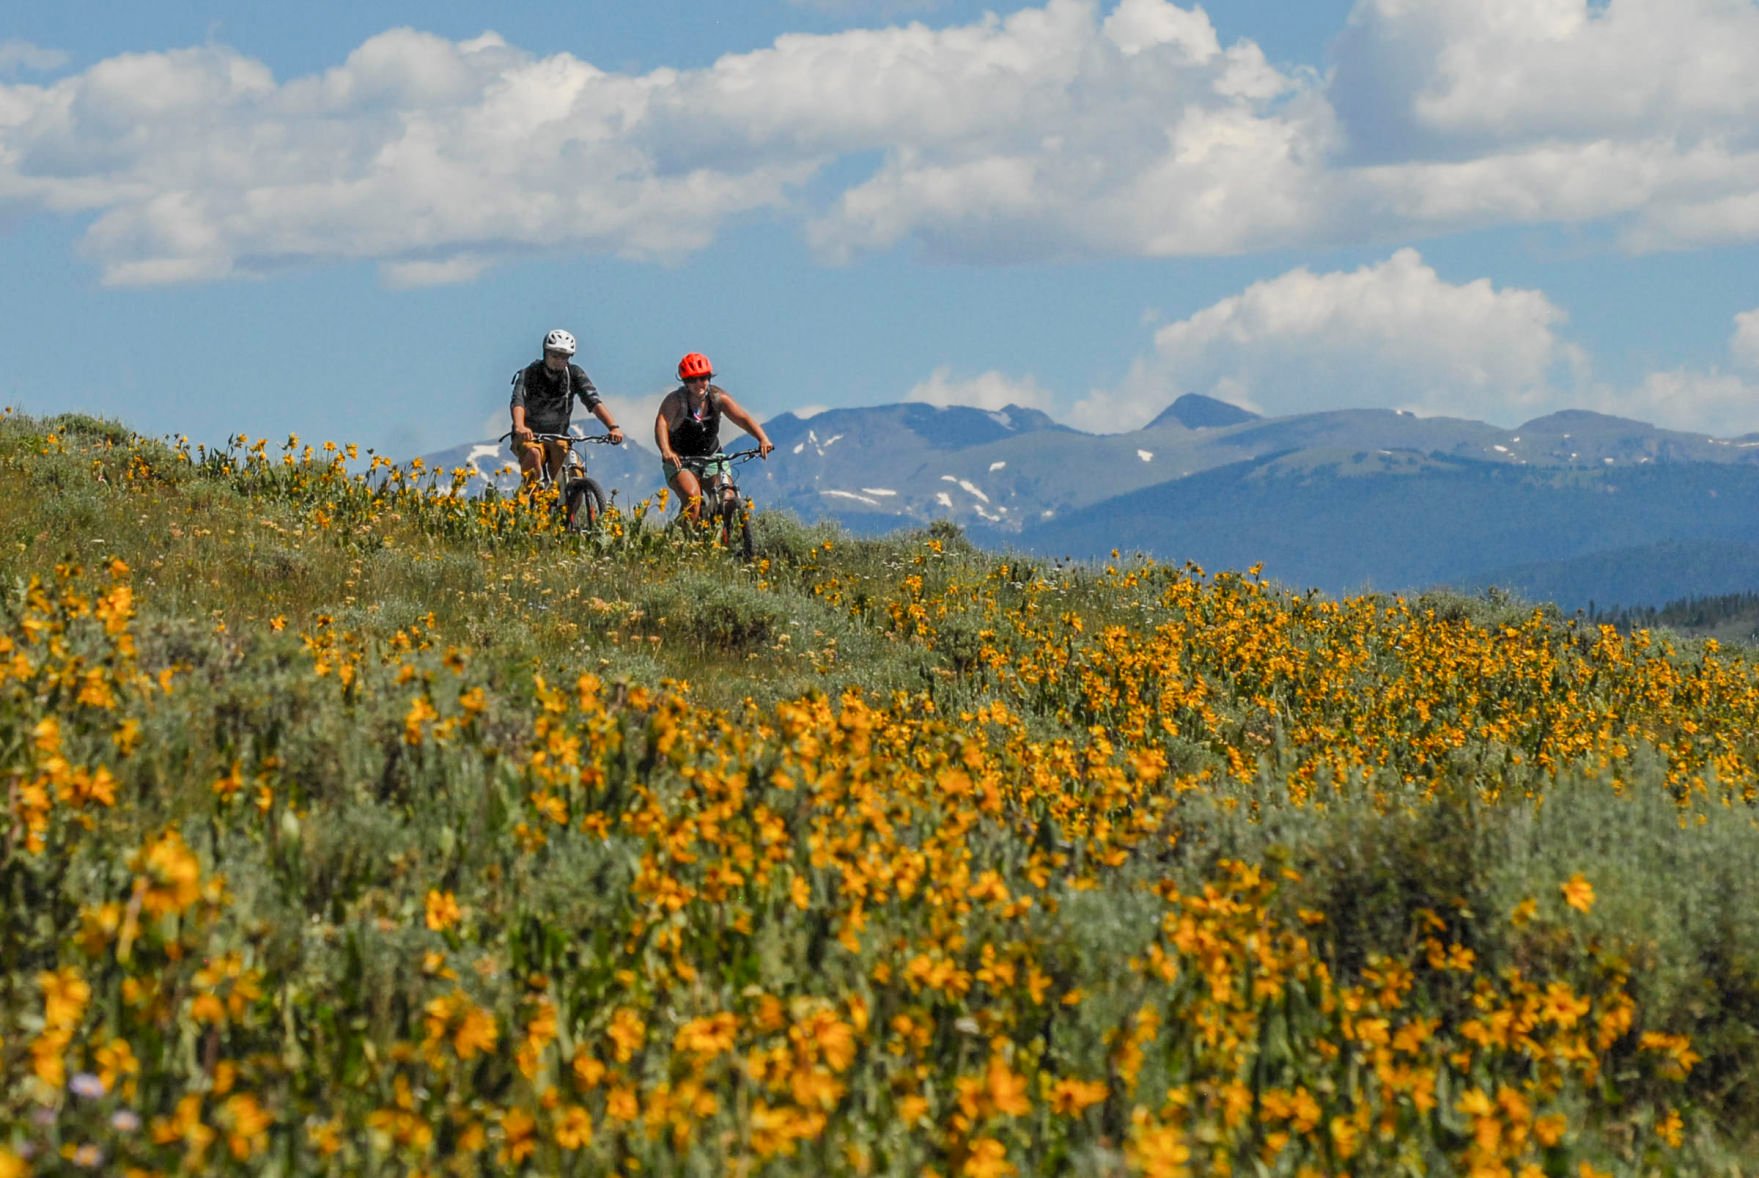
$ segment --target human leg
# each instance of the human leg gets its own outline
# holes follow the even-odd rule
[[[535,441],[515,445],[514,449],[521,469],[522,483],[529,487],[537,485],[541,480],[540,467],[544,460],[544,447]]]
[[[663,467],[669,484],[679,497],[681,515],[694,519],[700,518],[700,507],[702,499],[702,488],[694,472],[682,465],[666,462]]]
[[[551,481],[554,482],[560,474],[561,468],[569,449],[566,444],[554,441],[544,441],[543,447],[546,463]]]

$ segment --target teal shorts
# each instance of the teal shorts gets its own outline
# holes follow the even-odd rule
[[[690,468],[693,474],[697,474],[699,481],[705,483],[721,476],[727,471],[728,464],[724,459],[720,461],[701,463],[699,472],[696,468],[697,464],[693,463]],[[663,459],[662,466],[665,479],[669,484],[681,470],[685,468],[682,464]]]

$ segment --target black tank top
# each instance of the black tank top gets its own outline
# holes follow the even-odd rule
[[[690,416],[689,409],[690,397],[687,389],[680,389],[685,414],[678,422],[670,424],[669,435],[674,452],[685,456],[698,457],[715,453],[719,450],[719,428],[721,417],[719,398],[720,390],[714,386],[709,386],[700,417]]]

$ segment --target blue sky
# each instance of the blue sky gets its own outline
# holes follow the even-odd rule
[[[1727,437],[1759,426],[1759,6],[1749,0],[1239,0],[1209,9],[1157,0],[1061,0],[988,6],[953,0],[782,0],[754,3],[238,4],[21,4],[0,29],[0,400],[34,414],[74,409],[119,419],[144,433],[353,441],[402,458],[504,430],[507,379],[555,325],[582,337],[581,359],[639,440],[682,352],[707,351],[726,386],[761,415],[900,400],[1031,405],[1094,432],[1140,426],[1181,392],[1203,392],[1271,413],[1379,405],[1514,424],[1565,407],[1588,408]]]

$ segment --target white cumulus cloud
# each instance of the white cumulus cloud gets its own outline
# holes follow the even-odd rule
[[[1730,356],[1736,363],[1748,368],[1759,369],[1759,307],[1735,315],[1735,329],[1730,341]]]
[[[1414,249],[1401,249],[1379,264],[1319,274],[1302,267],[1261,282],[1154,332],[1151,350],[1137,360],[1120,386],[1090,391],[1063,415],[1072,425],[1098,433],[1140,428],[1180,394],[1195,391],[1275,417],[1341,407],[1386,408],[1474,419],[1510,427],[1560,409],[1579,408],[1725,437],[1759,430],[1759,308],[1735,315],[1725,368],[1718,364],[1654,371],[1619,384],[1598,377],[1586,352],[1566,336],[1567,313],[1541,291],[1499,287],[1484,278],[1456,284],[1441,277]]]
[[[42,84],[0,81],[0,213],[47,210],[91,219],[83,247],[111,283],[153,283],[269,273],[287,265],[368,258],[398,284],[459,280],[535,250],[679,260],[754,214],[792,219],[827,260],[904,246],[968,264],[1118,256],[1169,257],[1388,241],[1504,224],[1599,224],[1639,251],[1759,239],[1759,7],[1744,0],[1359,0],[1328,71],[1274,68],[1251,40],[1223,41],[1202,6],[1162,0],[1056,0],[945,26],[879,0],[839,8],[908,23],[784,37],[691,70],[608,71],[569,53],[535,54],[490,33],[461,42],[400,28],[371,37],[331,69],[290,79],[223,45],[119,55]],[[0,42],[0,79],[66,64],[54,53],[17,40]]]
[[[1199,391],[1274,416],[1342,405],[1404,409],[1512,422],[1551,406],[1560,383],[1572,383],[1585,361],[1557,331],[1567,316],[1539,291],[1497,288],[1483,279],[1455,285],[1442,278],[1413,250],[1404,248],[1380,263],[1345,272],[1315,273],[1303,267],[1262,282],[1155,332],[1152,353],[1137,362],[1122,387],[1094,392],[1074,406],[1073,422],[1087,429],[1113,431],[1142,426],[1179,393]]]
[[[1372,80],[1418,130],[1435,139],[1497,141],[1697,134],[1713,127],[1747,136],[1759,107],[1759,78],[1751,64],[1759,55],[1759,9],[1744,0],[1479,0],[1470,4],[1441,0],[1359,0],[1339,48],[1340,68],[1335,86],[1346,93]]]
[[[45,87],[0,87],[0,203],[96,214],[84,244],[112,284],[151,283],[267,272],[293,262],[365,258],[386,262],[391,282],[428,282],[476,274],[488,261],[556,247],[640,257],[678,257],[707,244],[727,217],[774,204],[808,171],[795,162],[749,162],[732,171],[687,166],[669,170],[627,134],[671,75],[616,76],[565,55],[537,59],[490,35],[460,44],[410,30],[393,30],[363,43],[342,65],[321,74],[280,82],[260,63],[222,47],[123,55]]]
[[[1677,429],[1700,430],[1713,436],[1727,437],[1759,431],[1759,308],[1735,314],[1728,344],[1728,366],[1684,367],[1648,373],[1629,387],[1595,386],[1587,400],[1591,407]]]
[[[949,257],[972,259],[1139,252],[1213,252],[1299,238],[1324,206],[1298,197],[1328,132],[1329,113],[1299,82],[1275,71],[1249,41],[1222,47],[1202,10],[1155,0],[1123,0],[1107,12],[1087,0],[1048,0],[1043,6],[938,29],[919,23],[822,35],[787,34],[765,50],[724,56],[706,68],[619,75],[565,53],[538,57],[491,34],[458,43],[406,28],[374,36],[326,72],[280,80],[263,63],[219,45],[115,57],[46,86],[0,85],[0,205],[92,215],[85,247],[112,283],[149,283],[263,273],[288,264],[365,258],[385,262],[395,283],[474,272],[477,262],[547,248],[672,260],[709,244],[730,220],[764,209],[803,217],[813,241],[833,258],[909,240]],[[871,172],[803,201],[808,183],[840,158],[877,158]]]
[[[1030,377],[1017,378],[992,370],[970,378],[956,378],[948,367],[936,368],[929,378],[916,385],[906,396],[904,400],[930,403],[939,406],[969,406],[987,410],[998,410],[1010,405],[1050,412],[1054,404],[1054,396]]]
[[[47,72],[61,68],[68,61],[68,55],[62,51],[45,48],[23,40],[0,38],[0,77],[23,72]]]
[[[1729,437],[1759,430],[1759,385],[1732,373],[1709,369],[1686,368],[1649,373],[1631,387],[1599,387],[1585,407],[1674,429],[1700,431],[1712,436]]]
[[[1332,118],[1308,82],[1274,70],[1250,41],[1222,48],[1204,12],[1154,0],[1124,0],[1102,19],[1092,4],[1052,0],[1045,7],[958,30],[893,32],[890,55],[911,69],[882,70],[878,82],[886,94],[917,94],[925,105],[868,146],[886,148],[882,164],[871,176],[847,189],[810,227],[811,240],[830,257],[912,241],[934,255],[969,260],[1136,254],[1160,255],[1224,253],[1296,240],[1319,230],[1329,216],[1321,164],[1332,135]],[[935,84],[926,86],[911,72],[926,65]]]
[[[1759,70],[1759,7],[1743,0],[1480,0],[1360,0],[1336,46],[1337,64],[1327,90],[1349,146],[1338,163],[1364,165],[1353,174],[1377,209],[1411,227],[1614,219],[1631,249],[1681,248],[1759,236],[1759,203],[1751,195],[1759,178]]]
[[[1759,431],[1759,308],[1734,315],[1734,327],[1728,343],[1728,367],[1687,367],[1651,372],[1629,387],[1597,387],[1590,403],[1604,411],[1680,429],[1701,430],[1710,435],[1726,437]]]

